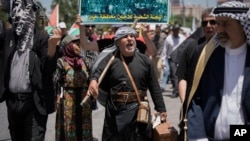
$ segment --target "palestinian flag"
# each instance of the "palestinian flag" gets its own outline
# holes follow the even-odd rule
[[[59,22],[59,5],[57,4],[54,8],[51,14],[49,19],[48,26],[52,26],[57,27]]]
[[[80,35],[80,28],[78,24],[74,23],[71,27],[68,32],[69,35],[75,36]]]

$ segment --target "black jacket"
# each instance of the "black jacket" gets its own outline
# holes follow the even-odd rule
[[[37,109],[41,115],[45,115],[54,112],[55,108],[54,105],[55,99],[55,95],[53,90],[53,86],[52,75],[56,68],[56,61],[57,57],[56,55],[51,59],[47,56],[48,48],[48,40],[49,36],[47,34],[43,35],[37,30],[35,32],[33,48],[30,54],[29,65],[30,74],[31,78],[31,82],[33,93],[33,99]],[[0,50],[4,51],[0,59],[0,64],[2,68],[0,70],[0,100],[3,101],[8,97],[8,93],[10,93],[8,88],[10,76],[10,69],[12,58],[16,49],[16,38],[15,34],[12,29],[10,29],[0,35]]]
[[[225,52],[225,48],[221,47],[217,47],[212,54],[210,58],[202,75],[199,85],[197,89],[190,105],[188,108],[188,138],[203,138],[207,137],[211,139],[214,138],[214,133],[215,123],[220,110],[222,97],[222,92],[224,84],[224,80]],[[247,48],[247,53],[245,65],[244,70],[244,78],[241,96],[242,96],[241,102],[242,110],[246,126],[250,124],[250,102],[249,104],[250,96],[250,60],[249,62],[250,56],[249,44]]]

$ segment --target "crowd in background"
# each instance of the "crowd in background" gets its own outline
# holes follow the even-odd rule
[[[96,101],[92,96],[90,104],[86,104],[82,107],[78,104],[86,95],[88,85],[87,82],[91,72],[91,68],[94,64],[99,53],[93,48],[86,50],[80,47],[80,27],[78,34],[72,35],[68,34],[69,30],[64,22],[60,22],[57,28],[47,31],[43,30],[46,21],[45,17],[41,17],[37,16],[34,24],[37,27],[33,27],[37,37],[39,37],[47,44],[55,49],[53,60],[47,59],[52,63],[46,63],[53,66],[46,75],[46,77],[42,69],[42,79],[46,78],[43,83],[47,83],[48,88],[55,90],[46,98],[47,104],[46,113],[52,113],[56,110],[56,140],[68,140],[77,139],[92,140],[92,122],[91,111],[97,108],[96,105]],[[170,81],[170,76],[174,76],[174,74],[170,72],[169,59],[165,54],[167,49],[166,42],[167,37],[173,34],[172,30],[176,30],[176,36],[181,35],[184,41],[186,33],[183,33],[179,24],[169,25],[161,25],[157,24],[153,26],[148,24],[138,24],[133,27],[137,34],[136,36],[138,49],[143,53],[148,56],[155,65],[154,69],[157,79],[163,93],[165,91],[167,82]],[[115,36],[115,32],[121,27],[132,25],[113,24],[108,26],[107,30],[98,28],[95,28],[99,25],[84,25],[84,35],[88,43],[96,42],[99,45],[103,46],[97,50],[102,50],[107,47],[109,43],[112,43]],[[11,125],[10,132],[13,140],[25,138],[35,138],[44,139],[44,134],[36,134],[31,127],[20,123],[24,120],[27,120],[27,116],[22,118],[24,119],[17,122],[9,115],[9,121]],[[13,22],[13,17],[9,17],[6,23],[1,22],[1,33],[5,33],[1,37],[3,43],[6,42],[4,38],[6,33],[12,33],[16,26]],[[31,97],[26,97],[26,93],[16,91],[10,92],[15,98],[9,97],[2,99],[21,100],[15,95],[21,95],[24,97],[24,101],[31,101],[32,103]],[[33,136],[22,136],[27,133],[27,131],[16,134],[19,128],[25,128],[32,129]],[[43,128],[45,134],[45,129],[47,117],[45,115],[43,120],[37,119],[39,121],[43,121],[44,123],[36,126]],[[55,99],[49,99],[53,92],[56,96]],[[97,42],[102,40],[106,44],[105,46]],[[76,17],[75,23],[79,24],[79,17]],[[15,108],[13,109],[8,109],[9,113],[16,110]],[[6,106],[11,107],[16,103],[12,103]],[[176,47],[182,43],[182,41],[175,44]],[[1,54],[5,52],[4,48],[1,49]],[[174,97],[178,96],[176,91]],[[36,111],[34,108],[31,114]],[[45,39],[49,39],[46,43]],[[55,101],[55,106],[52,105]],[[77,63],[74,61],[78,59]],[[18,126],[20,127],[14,130]]]

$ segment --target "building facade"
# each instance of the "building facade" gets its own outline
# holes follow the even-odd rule
[[[174,6],[180,6],[180,0],[170,0],[173,7]]]

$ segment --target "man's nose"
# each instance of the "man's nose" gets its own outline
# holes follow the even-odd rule
[[[226,31],[225,30],[224,26],[219,26],[218,24],[217,29],[218,34],[219,33],[222,32]]]

